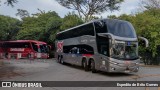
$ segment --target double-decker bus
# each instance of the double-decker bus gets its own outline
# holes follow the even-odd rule
[[[138,72],[139,68],[139,64],[140,60],[138,54],[138,39],[135,31],[131,23],[130,23],[126,21],[114,19],[99,19],[97,20],[91,21],[87,23],[68,29],[57,33],[56,40],[56,55],[58,62],[62,63],[68,63],[78,65],[83,67],[86,71],[90,70],[94,73],[98,70],[108,72],[122,72],[127,73],[134,72]],[[148,40],[142,37],[139,39],[143,39],[146,43],[146,47],[148,44]]]
[[[39,58],[49,58],[49,48],[47,44],[47,43],[41,41],[31,40],[17,40],[13,41],[3,41],[3,45],[2,46],[3,50],[3,54],[5,58],[28,58],[32,59]]]

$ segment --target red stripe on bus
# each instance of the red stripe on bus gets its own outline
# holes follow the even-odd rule
[[[84,56],[89,57],[93,55],[91,54],[82,54],[82,56]]]

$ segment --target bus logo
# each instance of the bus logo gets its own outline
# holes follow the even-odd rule
[[[10,51],[22,51],[23,53],[24,49],[25,48],[10,48]]]
[[[57,52],[63,52],[63,41],[59,41],[57,44]]]

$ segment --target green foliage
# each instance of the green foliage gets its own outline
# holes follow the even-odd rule
[[[160,45],[160,37],[159,39],[160,33],[159,34],[160,28],[159,29],[160,24],[160,19],[159,19],[160,17],[157,15],[153,15],[152,10],[148,10],[142,13],[137,14],[136,17],[136,28],[138,35],[140,35],[146,37],[149,41],[150,44],[149,51],[152,52],[152,55],[154,58],[157,53],[157,49],[156,51],[158,45]],[[160,11],[160,10],[158,11],[159,13]]]
[[[17,9],[18,13],[16,13],[16,16],[20,16],[21,18],[28,17],[29,17],[29,12],[26,10],[21,9]]]
[[[20,29],[21,22],[18,20],[17,19],[6,16],[0,15],[0,40],[14,40],[17,33]]]
[[[22,18],[23,22],[22,23],[21,29],[18,33],[16,37],[16,39],[28,39],[44,41],[48,43],[52,43],[53,45],[53,41],[55,40],[56,33],[60,31],[64,30],[68,28],[70,28],[74,26],[76,26],[83,23],[83,22],[76,14],[72,13],[67,14],[63,19],[55,12],[54,11],[50,11],[46,13],[46,12],[39,10],[40,12],[35,14],[31,14],[34,16],[30,16]]]
[[[61,30],[64,30],[78,25],[83,23],[82,19],[79,18],[76,14],[72,13],[68,13],[63,19],[63,22],[61,26]]]
[[[160,9],[160,1],[158,0],[141,0],[141,6],[146,9],[149,10],[154,8],[155,9]]]
[[[23,23],[21,29],[21,30],[18,34],[16,38],[19,39],[28,39],[39,40],[44,41],[51,42],[54,40],[55,32],[60,29],[59,28],[61,25],[62,21],[61,19],[56,12],[52,11],[54,12],[49,11],[51,12],[37,14],[37,16],[27,17],[23,18]],[[50,34],[52,33],[53,35]]]

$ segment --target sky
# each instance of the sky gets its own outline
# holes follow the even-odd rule
[[[39,12],[37,9],[39,8],[40,10],[44,10],[46,11],[44,12],[51,11],[49,10],[57,12],[59,15],[60,16],[63,18],[68,12],[72,12],[74,10],[68,9],[60,5],[55,1],[57,0],[18,0],[18,3],[14,4],[14,7],[8,6],[6,5],[8,4],[3,4],[5,0],[1,0],[0,13],[1,15],[5,15],[16,18],[20,19],[20,17],[15,15],[17,13],[17,9],[22,9],[26,10],[31,14],[33,14]],[[101,17],[105,18],[109,15],[114,15],[118,16],[122,14],[131,14],[135,13],[138,9],[138,7],[140,0],[124,0],[124,2],[119,6],[121,6],[119,11],[116,11],[112,12],[108,11],[97,16],[100,16],[98,17],[103,16]]]

